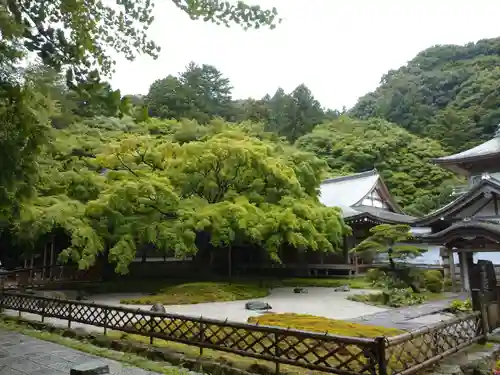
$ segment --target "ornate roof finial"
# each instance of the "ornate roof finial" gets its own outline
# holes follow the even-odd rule
[[[500,138],[500,124],[498,124],[495,132],[494,138]]]

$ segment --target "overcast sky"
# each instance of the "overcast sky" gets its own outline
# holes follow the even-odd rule
[[[236,26],[228,28],[191,20],[168,0],[156,0],[155,19],[150,35],[163,49],[157,61],[147,57],[138,57],[133,63],[119,58],[116,72],[112,79],[114,87],[121,89],[123,94],[145,94],[154,80],[182,71],[190,61],[215,65],[234,85],[234,98],[260,97],[273,92],[281,85],[287,92],[304,82],[324,106],[339,109],[352,106],[358,97],[375,88],[384,73],[405,63],[423,49],[436,44],[463,44],[485,38],[500,36],[500,0],[250,0],[246,2],[268,7],[276,6],[283,21],[275,30],[243,31]]]

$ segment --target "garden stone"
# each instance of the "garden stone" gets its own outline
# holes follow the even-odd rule
[[[245,309],[249,310],[258,311],[265,310],[269,310],[273,308],[268,304],[268,303],[260,301],[251,301],[246,303],[245,304]]]
[[[150,310],[151,312],[162,313],[166,313],[166,309],[165,308],[162,304],[158,303],[157,303],[153,305]]]
[[[110,373],[108,365],[96,362],[91,362],[79,365],[78,365],[74,367],[70,370],[70,375],[97,375],[108,374]]]
[[[338,291],[343,292],[349,292],[350,290],[350,286],[348,285],[343,285],[343,286],[335,288],[335,291],[338,292]]]

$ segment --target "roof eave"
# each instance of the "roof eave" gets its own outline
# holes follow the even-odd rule
[[[439,232],[432,234],[417,237],[420,242],[424,242],[430,244],[438,244],[442,245],[457,239],[465,237],[480,237],[485,238],[493,242],[500,242],[500,232],[494,231],[480,226],[474,225],[469,226],[459,226],[452,228],[448,228]]]
[[[365,212],[360,212],[359,214],[344,218],[344,222],[348,224],[353,221],[363,219],[368,219],[379,224],[401,224],[410,225],[410,223],[394,220],[389,219],[380,217],[371,213]]]
[[[500,157],[500,152],[496,152],[490,154],[478,155],[460,158],[450,159],[452,156],[445,157],[433,159],[431,159],[432,162],[439,165],[452,165],[456,164],[456,165],[464,163],[479,161],[487,160],[488,159],[492,159]]]
[[[440,209],[430,213],[423,217],[416,219],[412,224],[419,226],[424,226],[431,225],[439,220],[455,208],[461,208],[469,201],[476,198],[477,193],[483,186],[488,185],[500,188],[500,185],[495,182],[497,180],[489,179],[482,179],[481,182],[476,185],[464,194],[449,204]]]

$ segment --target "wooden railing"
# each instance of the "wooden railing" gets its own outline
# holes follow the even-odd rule
[[[484,337],[480,313],[475,313],[420,330],[390,338],[383,337],[371,338],[348,337],[289,329],[231,322],[172,314],[167,314],[87,302],[58,299],[3,291],[0,295],[0,309],[12,310],[40,315],[43,322],[47,318],[55,318],[65,320],[69,329],[74,322],[103,328],[105,335],[108,330],[112,330],[150,337],[152,343],[154,338],[197,346],[201,352],[206,348],[233,353],[243,356],[275,362],[277,371],[281,363],[314,370],[346,375],[378,374],[383,375],[401,374],[408,375],[434,364],[441,359],[477,342]]]
[[[63,282],[70,282],[95,281],[93,276],[87,271],[78,270],[76,266],[60,265],[53,265],[51,266],[26,268],[10,271],[0,273],[0,290],[9,290],[23,288],[33,288],[52,285],[56,286]]]

